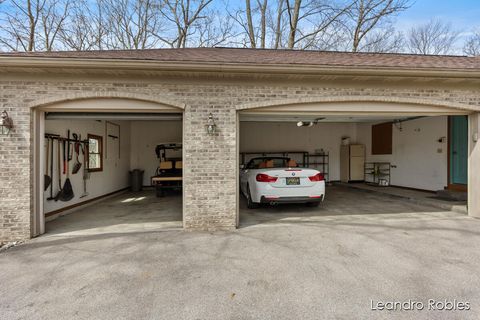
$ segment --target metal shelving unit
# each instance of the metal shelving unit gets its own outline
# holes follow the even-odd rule
[[[365,182],[373,185],[380,186],[389,186],[391,181],[391,166],[390,162],[365,162],[365,168],[364,172],[365,176]],[[381,184],[382,180],[386,180],[386,185]]]
[[[307,167],[318,170],[319,171],[323,174],[326,182],[329,182],[329,154],[328,152],[324,152],[322,153],[308,154],[308,160]]]

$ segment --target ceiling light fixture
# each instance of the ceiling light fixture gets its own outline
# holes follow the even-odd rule
[[[311,121],[301,121],[297,122],[297,127],[311,127],[317,124],[320,120],[324,120],[326,118],[322,117],[320,118],[316,118],[315,120]]]

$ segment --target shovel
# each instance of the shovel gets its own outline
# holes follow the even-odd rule
[[[79,197],[82,198],[86,197],[89,195],[87,191],[87,179],[91,178],[90,177],[87,166],[88,162],[87,161],[87,153],[85,149],[87,147],[82,147],[82,151],[84,159],[83,174],[83,185],[84,189],[83,194]]]
[[[58,201],[62,192],[62,188],[61,177],[62,173],[61,168],[61,160],[60,156],[61,144],[60,139],[58,140],[57,155],[58,174],[58,190],[59,190],[55,197],[53,199],[56,201]],[[65,159],[64,160],[65,162]]]
[[[77,174],[82,166],[82,164],[79,160],[80,144],[79,142],[75,142],[74,147],[75,154],[76,156],[74,165],[72,170],[72,174]]]
[[[47,142],[46,161],[45,167],[44,184],[44,191],[46,191],[50,185],[52,181],[52,179],[48,174],[49,157],[50,153],[49,151],[50,147],[50,138],[47,138]],[[52,154],[53,152],[53,139],[52,141]],[[53,160],[52,158],[51,160]]]
[[[67,151],[67,147],[64,140],[63,156],[64,162],[64,169],[67,175],[66,180],[63,186],[57,195],[55,199],[55,202],[59,200],[64,202],[69,201],[74,197],[74,195],[71,183],[69,178],[68,157]],[[61,180],[59,180],[60,182],[61,184]]]
[[[61,191],[61,196],[60,194],[59,200],[65,202],[69,201],[74,198],[74,194],[72,186],[69,177],[68,153],[67,155],[66,174],[66,180]],[[69,146],[67,150],[71,149],[70,148]]]

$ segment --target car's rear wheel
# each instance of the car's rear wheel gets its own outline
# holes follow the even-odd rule
[[[249,186],[247,184],[247,207],[250,209],[254,209],[259,207],[258,203],[253,202],[251,195]]]

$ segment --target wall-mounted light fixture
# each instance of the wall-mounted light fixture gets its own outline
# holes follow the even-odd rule
[[[211,112],[208,117],[206,128],[207,134],[210,135],[214,135],[216,131],[216,127],[215,121]]]
[[[6,111],[3,111],[0,115],[0,135],[8,135],[13,127],[13,120],[11,119]]]

